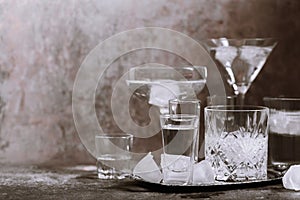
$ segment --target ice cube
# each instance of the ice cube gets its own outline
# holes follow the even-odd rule
[[[283,111],[271,110],[270,125],[270,130],[271,132],[288,134],[295,135],[300,135],[300,112],[294,112],[296,111],[291,112]]]
[[[245,46],[247,45],[240,47],[241,54],[240,56],[242,60],[249,64],[250,69],[249,70],[250,73],[252,73],[254,68],[256,67],[260,72],[260,70],[264,64],[269,54],[272,50],[272,48],[268,47],[247,46]],[[252,74],[248,74],[249,77]]]
[[[289,112],[287,116],[287,121],[288,121],[287,125],[288,133],[295,136],[297,135],[298,137],[300,134],[300,112],[298,111],[292,111],[294,112]]]
[[[153,84],[152,85],[150,91],[149,104],[155,105],[161,107],[167,107],[168,105],[168,101],[171,99],[173,99],[180,95],[180,91],[179,87],[174,80],[159,80]]]
[[[280,133],[287,133],[287,128],[288,120],[286,119],[285,112],[281,111],[271,110],[270,123],[270,130],[271,132]]]
[[[253,62],[253,64],[257,65],[259,61],[266,58],[267,53],[265,49],[261,47],[253,46],[249,46],[245,45],[245,46],[240,47],[240,55],[241,59],[242,59],[248,62],[249,63]],[[270,49],[269,47],[268,49]]]
[[[193,166],[193,185],[202,184],[209,184],[214,183],[215,179],[215,175],[213,170],[209,162],[205,160],[202,161],[198,163]]]
[[[181,155],[162,154],[161,154],[161,165],[163,169],[166,168],[173,171],[187,171],[190,166],[190,157],[185,156]]]
[[[220,46],[215,49],[216,51],[215,58],[220,61],[223,65],[223,66],[227,67],[231,67],[233,60],[236,58],[237,54],[237,49],[236,47],[228,46]]]
[[[283,186],[287,189],[298,191],[300,191],[300,165],[294,165],[289,168],[289,169],[283,177],[282,182],[283,180]]]
[[[162,179],[162,174],[158,166],[154,160],[152,154],[151,156],[151,152],[150,151],[147,155],[138,162],[133,171],[133,174],[147,181],[155,183],[159,183]]]

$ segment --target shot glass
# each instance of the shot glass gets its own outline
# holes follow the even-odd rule
[[[270,111],[270,121],[269,144],[269,162],[275,169],[285,171],[291,164],[300,164],[300,98],[278,98],[264,97],[264,102],[265,106],[269,107]]]
[[[200,122],[200,100],[196,99],[172,99],[170,100],[169,101],[169,114],[186,114],[195,115],[199,117],[199,125],[196,137],[196,145],[194,154],[195,156],[195,160],[199,161],[199,146],[200,138],[199,140]]]
[[[98,178],[103,179],[122,179],[127,177],[131,175],[130,163],[131,157],[130,151],[132,147],[133,135],[129,134],[115,134],[113,135],[107,134],[103,135],[99,135],[95,136],[96,155],[97,161],[96,163],[97,167]]]
[[[185,100],[179,99],[173,99],[169,100],[169,114],[188,114],[200,116],[200,100],[196,99],[183,99]]]
[[[267,179],[267,161],[268,139],[268,127],[269,111],[267,107],[253,106],[209,106],[205,108],[205,159],[209,161],[216,175],[216,180],[223,181],[236,181],[259,180]]]
[[[181,114],[176,114],[172,115],[168,114],[169,115],[161,115],[160,120],[162,131],[163,153],[161,157],[161,165],[163,173],[163,182],[167,184],[187,185],[192,183],[192,174],[193,164],[196,162],[195,157],[195,150],[196,146],[198,129],[199,125],[199,117],[195,115]]]

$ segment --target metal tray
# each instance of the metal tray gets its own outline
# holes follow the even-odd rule
[[[133,177],[139,185],[153,191],[178,193],[191,192],[213,191],[224,190],[236,189],[247,188],[256,187],[260,187],[268,185],[277,184],[281,183],[282,179],[283,173],[277,171],[271,168],[268,171],[267,179],[263,180],[244,181],[242,182],[227,182],[215,181],[214,183],[210,184],[188,185],[173,185],[162,183],[155,183],[146,181],[138,177]]]

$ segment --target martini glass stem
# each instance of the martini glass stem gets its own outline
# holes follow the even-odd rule
[[[243,106],[244,104],[245,106],[245,93],[239,93],[238,96],[238,104]]]

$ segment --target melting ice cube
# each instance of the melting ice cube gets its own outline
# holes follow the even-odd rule
[[[150,104],[155,105],[160,107],[164,107],[168,106],[168,101],[171,99],[173,99],[180,95],[180,91],[179,87],[176,82],[177,81],[171,80],[160,80],[153,84],[152,84],[150,92],[149,103]]]
[[[204,160],[198,163],[193,166],[193,185],[202,184],[207,184],[214,183],[215,179],[215,175],[213,170],[208,161]]]
[[[216,51],[215,58],[220,61],[223,65],[225,67],[231,67],[232,65],[233,60],[236,58],[237,54],[237,49],[236,47],[228,46],[220,46],[215,49]]]
[[[295,135],[300,135],[300,112],[298,111],[291,112],[283,111],[271,110],[270,125],[270,131],[274,133],[279,133]]]
[[[191,165],[190,157],[185,156],[181,155],[161,154],[161,165],[163,169],[167,168],[170,170],[180,172],[185,171],[189,170],[188,169]]]
[[[300,165],[294,165],[289,168],[289,169],[285,174],[283,177],[282,182],[283,180],[283,186],[287,189],[298,191],[300,191]]]
[[[151,156],[151,152],[150,151],[147,155],[138,162],[133,171],[133,174],[147,181],[155,183],[159,183],[162,179],[162,174],[158,166],[154,160],[152,154]]]

